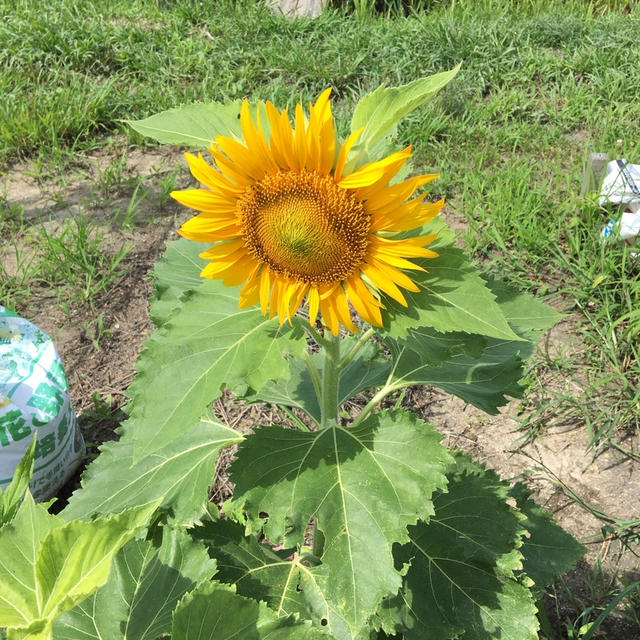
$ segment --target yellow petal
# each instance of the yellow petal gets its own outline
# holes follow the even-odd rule
[[[398,240],[389,239],[378,236],[375,237],[375,242],[390,252],[396,251],[404,255],[408,255],[404,252],[412,247],[417,251],[423,250],[424,245],[430,244],[432,242],[437,238],[437,233],[432,234],[418,235],[409,237]]]
[[[388,265],[401,269],[424,271],[426,270],[421,266],[411,262],[403,258],[392,255],[385,254],[381,252],[376,252],[376,258]]]
[[[272,318],[276,315],[278,311],[278,307],[280,303],[282,281],[278,278],[274,276],[273,281],[271,292],[271,296],[269,306],[269,317]],[[280,322],[282,325],[282,320]]]
[[[329,97],[332,89],[328,88],[320,95],[315,104],[310,106],[310,115],[307,130],[307,147],[309,151],[306,165],[308,169],[313,170],[322,175],[327,175],[332,168],[335,157],[335,135]]]
[[[336,183],[340,183],[349,152],[364,129],[364,127],[362,127],[351,133],[345,141],[340,149],[334,172],[334,179]]]
[[[221,272],[231,267],[246,256],[248,255],[245,248],[242,247],[230,255],[216,258],[210,259],[210,271],[216,270]]]
[[[285,280],[281,280],[278,287],[279,291],[277,303],[277,308],[278,318],[281,325],[284,321],[288,319],[288,315],[287,311],[288,303],[287,293],[288,289],[288,284]]]
[[[241,235],[242,231],[240,227],[234,223],[213,228],[209,226],[198,224],[189,225],[189,220],[177,232],[182,236],[189,239],[206,242],[214,242],[226,239],[236,238]]]
[[[350,332],[357,332],[358,330],[352,321],[346,294],[342,286],[336,288],[333,298],[333,302],[336,313],[341,324],[347,328]]]
[[[273,156],[278,166],[283,169],[295,169],[295,162],[293,133],[286,109],[279,113],[272,103],[268,102],[266,107],[271,129],[269,145]]]
[[[186,152],[184,155],[193,176],[200,182],[214,191],[223,193],[232,198],[236,198],[245,189],[230,182],[219,172],[209,165],[203,158],[201,154],[197,156]]]
[[[394,210],[399,206],[404,204],[407,199],[411,197],[416,190],[424,184],[438,176],[435,174],[426,174],[404,180],[400,183],[386,186],[384,190],[378,194],[374,201],[370,201],[368,209],[373,213],[378,213],[382,215]]]
[[[323,322],[333,335],[338,335],[339,329],[339,319],[333,304],[333,298],[329,296],[324,299],[320,298],[320,306]]]
[[[242,308],[254,305],[259,300],[259,288],[260,284],[259,277],[255,277],[258,271],[259,264],[254,270],[244,287],[241,290],[239,294],[239,307]]]
[[[444,203],[443,198],[437,202],[433,203],[423,203],[419,202],[413,207],[413,201],[408,202],[406,207],[400,210],[396,213],[391,213],[385,216],[379,216],[374,214],[372,224],[372,230],[406,231],[420,227],[438,215]]]
[[[374,267],[383,272],[387,275],[387,277],[400,286],[410,291],[416,292],[419,291],[419,287],[402,271],[373,257],[370,261]]]
[[[405,298],[402,293],[391,279],[387,276],[385,272],[368,264],[366,264],[361,267],[362,272],[369,278],[373,285],[404,306],[408,306]]]
[[[409,147],[404,150],[393,153],[382,160],[368,163],[362,166],[352,173],[341,179],[338,183],[342,188],[349,189],[355,189],[363,187],[369,187],[388,175],[391,170],[396,173],[411,155],[411,148]]]
[[[382,326],[382,320],[380,310],[380,302],[373,295],[362,281],[359,273],[345,282],[347,293],[349,300],[357,312],[365,321],[374,326]]]
[[[208,249],[203,252],[199,253],[199,257],[206,259],[213,259],[227,256],[244,246],[244,240],[240,239],[222,242]]]
[[[235,201],[221,196],[206,189],[185,189],[182,191],[172,191],[169,195],[180,203],[193,209],[214,213],[235,213]]]
[[[306,125],[304,112],[301,105],[297,103],[295,111],[294,151],[294,169],[299,170],[303,169],[306,165],[307,157]]]
[[[244,99],[241,112],[241,125],[245,142],[250,154],[252,154],[264,172],[278,169],[265,138],[260,122],[260,114],[263,103],[258,102],[256,110],[257,126],[255,125],[251,116],[248,100]]]
[[[309,316],[310,324],[313,325],[315,324],[319,308],[320,300],[317,286],[311,286],[309,290],[308,300],[309,308]]]
[[[269,304],[269,298],[271,287],[271,283],[270,272],[267,267],[263,267],[262,271],[260,275],[260,296],[261,310],[263,315],[266,315]]]
[[[298,310],[301,305],[308,290],[310,286],[306,283],[298,283],[296,287],[295,294],[291,299],[291,304],[289,310],[290,316],[294,315]]]
[[[266,168],[260,156],[236,140],[229,137],[218,136],[215,140],[221,150],[225,153],[237,174],[242,175],[244,182],[257,181],[263,178],[266,172]]]
[[[246,281],[255,265],[255,260],[251,257],[245,257],[237,261],[231,266],[221,270],[218,264],[211,262],[207,264],[201,272],[201,276],[212,279],[223,279],[223,283],[233,287]]]
[[[238,184],[243,192],[246,186],[253,182],[250,176],[239,166],[233,163],[225,154],[220,146],[217,147],[211,146],[209,150],[216,162],[217,167],[227,179],[227,181],[232,181]],[[224,136],[219,136],[216,140],[216,144],[219,144],[219,140]]]

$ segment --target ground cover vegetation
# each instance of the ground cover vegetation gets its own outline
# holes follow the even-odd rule
[[[529,398],[522,405],[522,433],[533,439],[556,421],[572,421],[590,431],[591,457],[609,446],[633,456],[624,437],[637,431],[640,406],[638,351],[640,288],[637,265],[624,247],[601,245],[598,231],[607,219],[593,197],[578,198],[585,154],[592,149],[639,163],[640,53],[635,45],[640,17],[624,3],[528,2],[433,2],[399,7],[358,5],[359,20],[345,7],[332,7],[316,20],[285,21],[256,3],[171,3],[2,3],[0,30],[0,157],[5,168],[20,162],[39,182],[56,185],[53,193],[64,194],[65,186],[87,170],[86,159],[96,151],[112,150],[109,162],[93,176],[90,193],[74,217],[48,227],[26,215],[22,206],[4,195],[0,220],[3,245],[0,302],[27,312],[33,292],[47,286],[58,288],[53,303],[68,309],[75,304],[96,304],[125,268],[138,231],[145,226],[141,203],[153,202],[161,211],[178,179],[176,170],[147,180],[126,170],[121,145],[150,145],[122,124],[192,100],[229,100],[248,95],[286,106],[315,99],[326,86],[333,87],[334,109],[341,135],[348,133],[349,115],[358,99],[381,83],[396,85],[464,63],[456,80],[435,99],[406,117],[399,127],[399,142],[412,142],[416,169],[442,173],[431,194],[447,196],[447,213],[465,224],[464,242],[485,271],[540,296],[554,296],[563,311],[577,310],[577,332],[588,348],[577,361],[569,356],[539,357],[528,372]],[[607,627],[601,619],[617,611],[637,623],[637,584],[602,580],[594,573],[592,598],[575,595],[575,613],[554,630],[544,627],[542,633],[588,639]],[[638,513],[622,521],[601,516],[608,531],[630,543],[637,539]],[[94,211],[103,209],[124,238],[115,249],[104,250],[103,228],[95,223]],[[544,369],[554,369],[579,382],[580,392],[544,389]],[[98,315],[91,332],[97,346],[109,332]],[[114,194],[124,198],[124,205],[109,213],[108,205]],[[130,514],[129,531],[135,531],[146,514]],[[64,196],[51,209],[63,208]]]

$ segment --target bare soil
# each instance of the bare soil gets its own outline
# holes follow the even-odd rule
[[[95,180],[110,158],[98,155],[86,157],[76,173],[68,176],[63,185],[31,178],[28,167],[15,167],[0,179],[0,191],[11,205],[22,205],[30,225],[44,224],[48,220],[61,220],[80,211],[90,211],[104,235],[104,251],[115,253],[123,243],[134,245],[123,261],[123,273],[107,290],[88,303],[62,298],[48,287],[34,287],[25,308],[19,311],[53,336],[69,377],[70,393],[91,452],[100,443],[117,437],[114,430],[125,415],[121,412],[141,345],[153,328],[148,315],[148,299],[152,289],[150,271],[168,241],[177,238],[175,227],[189,214],[172,201],[158,207],[151,196],[138,206],[135,228],[124,232],[112,223],[114,210],[126,208],[131,194],[114,191],[105,202],[94,204]],[[565,578],[568,590],[559,587],[546,601],[548,614],[560,634],[565,620],[575,615],[575,606],[568,594],[589,601],[595,563],[601,562],[603,583],[640,579],[639,545],[637,539],[625,542],[602,530],[610,522],[593,514],[594,510],[616,520],[640,519],[640,463],[609,448],[595,458],[588,452],[589,438],[585,425],[553,417],[528,444],[523,442],[521,401],[512,401],[499,416],[489,416],[459,399],[433,388],[412,388],[404,399],[407,405],[442,431],[446,445],[462,449],[499,472],[503,478],[525,480],[538,503],[550,510],[559,524],[587,545],[589,551],[583,562]],[[133,151],[127,155],[125,175],[142,176],[151,193],[159,191],[158,180],[181,163],[181,154],[177,150],[161,153]],[[577,317],[569,316],[552,329],[541,343],[541,349],[579,359],[584,351],[576,330]],[[231,403],[218,402],[217,412],[232,425],[268,419],[273,409],[264,405],[241,409]],[[640,638],[640,628],[616,616],[609,618],[597,638],[629,640]],[[539,372],[548,388],[558,390],[573,386],[579,395],[579,383],[549,369]],[[220,501],[231,489],[221,468],[212,496]],[[628,434],[623,446],[636,452],[640,450],[639,434]],[[76,476],[60,494],[70,493],[79,484]],[[10,253],[0,250],[0,258],[10,271]],[[96,321],[102,314],[103,334],[96,335]],[[453,228],[459,226],[460,216],[452,215]],[[544,402],[543,398],[528,398],[533,405]]]

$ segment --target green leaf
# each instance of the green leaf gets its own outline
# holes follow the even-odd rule
[[[415,262],[423,265],[427,272],[412,272],[412,279],[420,289],[417,293],[408,292],[404,295],[408,304],[406,308],[392,300],[387,300],[383,316],[386,332],[392,337],[405,337],[410,329],[428,326],[441,332],[460,331],[502,339],[518,341],[522,339],[512,330],[494,296],[475,267],[471,265],[460,250],[450,246],[438,248],[439,258]]]
[[[175,308],[179,306],[180,301],[185,294],[198,288],[205,280],[199,275],[206,262],[197,255],[210,247],[211,243],[197,242],[182,238],[176,241],[167,242],[165,254],[156,262],[153,270],[154,282],[154,292],[151,299],[150,314],[152,321],[159,327],[165,323]]]
[[[363,127],[365,128],[352,152],[350,160],[358,166],[374,158],[387,151],[387,142],[395,136],[398,122],[413,110],[432,97],[455,77],[461,65],[459,65],[452,70],[416,80],[403,86],[388,88],[381,86],[361,99],[357,105],[352,116],[351,132]]]
[[[449,477],[448,493],[441,493],[434,498],[435,514],[429,521],[409,527],[410,542],[393,550],[398,568],[409,565],[400,594],[386,601],[379,612],[386,632],[401,631],[405,640],[445,640],[460,635],[469,640],[537,640],[536,607],[528,589],[513,578],[513,572],[521,566],[521,556],[517,550],[523,531],[520,516],[506,504],[507,486],[493,473],[463,462]]]
[[[198,420],[210,403],[221,394],[223,388],[246,384],[258,390],[267,380],[286,377],[281,370],[281,362],[288,355],[302,356],[307,347],[303,333],[288,326],[280,326],[277,318],[270,319],[262,315],[257,307],[238,309],[238,288],[226,287],[218,280],[207,280],[181,304],[161,329],[152,334],[138,363],[139,372],[129,390],[132,400],[128,408],[131,416],[124,427],[135,436],[133,459],[135,463],[173,442]]]
[[[75,518],[86,518],[96,514],[103,515],[121,510],[126,507],[143,504],[157,500],[164,509],[168,510],[173,521],[187,524],[200,516],[214,472],[216,460],[221,449],[243,439],[239,433],[212,418],[204,418],[192,428],[186,431],[160,450],[134,463],[133,458],[133,436],[128,433],[119,441],[103,445],[100,456],[87,468],[83,478],[83,487],[74,493],[61,515],[68,520]]]
[[[184,598],[176,610],[173,618],[172,640],[248,640],[326,640],[329,636],[312,627],[310,623],[290,618],[279,617],[263,603],[237,595],[230,588],[213,582],[203,584]]]
[[[0,528],[12,520],[19,508],[25,494],[29,487],[29,483],[33,472],[34,459],[37,437],[34,436],[32,442],[14,471],[11,482],[3,492],[0,488]]]
[[[520,336],[535,342],[539,337],[540,333],[552,327],[562,318],[562,314],[528,294],[519,291],[500,280],[492,278],[486,284],[496,297],[496,301],[499,305],[505,317],[509,323]]]
[[[396,341],[386,336],[385,341],[391,349],[394,366],[389,378],[390,383],[403,386],[418,384],[427,384],[439,387],[491,414],[497,413],[499,407],[507,403],[507,396],[521,397],[523,389],[519,382],[523,374],[522,364],[530,356],[541,333],[558,321],[560,314],[527,294],[516,291],[500,281],[491,279],[486,285],[495,296],[500,311],[522,340],[516,341],[490,338],[458,332],[441,333],[430,327],[410,328],[405,339]]]
[[[433,385],[457,396],[490,414],[498,414],[498,407],[508,403],[506,395],[519,398],[522,394],[522,388],[518,382],[522,376],[522,356],[529,356],[531,343],[479,338],[485,345],[478,355],[472,352],[478,345],[478,336],[465,336],[461,334],[444,334],[452,337],[447,341],[444,337],[440,351],[437,344],[437,335],[428,330],[414,330],[407,340],[386,340],[391,349],[394,366],[389,378],[391,383],[400,387],[421,384]],[[429,357],[445,354],[448,347],[451,354],[444,360],[434,364],[428,361]],[[456,350],[454,336],[458,341]]]
[[[240,135],[241,131],[239,119],[241,106],[241,101],[237,100],[225,104],[217,103],[198,103],[186,105],[165,111],[141,120],[131,121],[126,121],[132,128],[142,135],[150,137],[161,143],[199,147],[208,147],[212,140],[219,135],[225,135],[229,136]]]
[[[75,521],[64,524],[60,518],[48,515],[42,507],[36,507],[28,493],[14,520],[2,530],[0,537],[0,567],[7,576],[0,598],[0,624],[14,628],[11,635],[15,638],[48,638],[53,620],[89,595],[107,581],[113,555],[137,532],[146,525],[157,504],[129,510],[107,519],[98,519],[91,522]]]
[[[527,487],[522,483],[517,483],[510,491],[510,495],[516,499],[518,507],[526,517],[524,523],[527,533],[523,540],[521,551],[524,557],[523,568],[526,575],[534,581],[537,595],[541,595],[545,587],[561,574],[569,570],[585,553],[585,547],[553,521],[551,515],[530,499],[530,493]]]
[[[36,597],[35,572],[41,542],[52,529],[63,526],[64,522],[61,518],[49,514],[44,506],[35,504],[31,494],[27,492],[11,522],[0,529],[0,573],[2,577],[2,589],[0,589],[0,626],[17,627],[25,627],[38,618],[39,614]]]
[[[286,546],[301,542],[309,520],[314,517],[325,540],[322,562],[328,573],[319,582],[355,635],[364,625],[383,597],[396,591],[400,585],[400,574],[393,568],[392,543],[406,540],[406,526],[432,514],[431,493],[445,484],[443,471],[450,458],[440,443],[441,436],[429,425],[402,411],[391,411],[371,416],[360,425],[350,429],[334,426],[318,432],[306,433],[275,427],[261,428],[243,442],[231,467],[231,479],[236,483],[233,505],[246,510],[250,529],[256,530],[262,525],[261,512],[269,514],[263,531],[271,541],[284,540]],[[371,562],[371,549],[376,549],[376,562]],[[411,462],[407,461],[406,450],[412,450]]]
[[[477,334],[470,334],[462,332],[452,332],[442,333],[430,327],[423,327],[409,331],[408,339],[395,341],[388,338],[384,341],[388,344],[400,344],[420,354],[425,363],[439,364],[456,355],[464,355],[477,358],[481,356],[487,344],[487,338]]]
[[[248,402],[264,402],[298,408],[306,412],[316,423],[320,423],[320,409],[317,397],[308,371],[303,360],[289,357],[282,365],[288,370],[288,378],[284,380],[266,382],[259,390],[248,389],[243,396]],[[314,358],[317,364],[318,358]]]
[[[352,636],[346,623],[332,604],[329,595],[325,593],[319,581],[326,573],[325,567],[309,566],[303,549],[288,560],[284,560],[268,546],[259,542],[255,536],[245,536],[243,526],[228,520],[212,521],[191,530],[191,536],[208,544],[210,554],[216,559],[220,568],[216,578],[221,581],[234,585],[239,594],[258,600],[263,600],[282,617],[297,614],[303,618],[311,618],[316,626],[321,626],[338,640],[351,640]]]
[[[288,358],[289,379],[285,381],[267,382],[259,391],[249,390],[245,397],[250,401],[263,401],[298,408],[306,412],[316,423],[320,423],[321,411],[309,372],[302,359]],[[363,390],[383,383],[386,379],[390,369],[389,361],[379,356],[380,350],[373,340],[369,340],[367,344],[362,347],[357,356],[348,363],[341,372],[338,393],[338,402],[341,404]],[[324,353],[318,352],[311,355],[311,359],[321,378],[324,365]],[[349,336],[339,342],[343,357],[357,341],[356,337]]]
[[[203,545],[193,541],[187,533],[163,526],[161,546],[155,546],[152,541],[131,540],[116,554],[108,582],[92,595],[61,616],[54,624],[54,637],[58,640],[75,640],[123,638],[127,640],[156,640],[160,635],[171,631],[172,614],[180,599],[203,580],[211,578],[215,572],[215,562],[210,559]]]

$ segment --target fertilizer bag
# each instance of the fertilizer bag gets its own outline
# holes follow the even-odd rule
[[[31,492],[35,500],[45,500],[53,496],[72,474],[80,462],[85,450],[82,436],[78,427],[68,391],[67,380],[59,357],[51,338],[34,324],[0,306],[0,488],[5,488],[9,483],[18,464],[33,438],[37,437],[34,471],[30,484]]]

